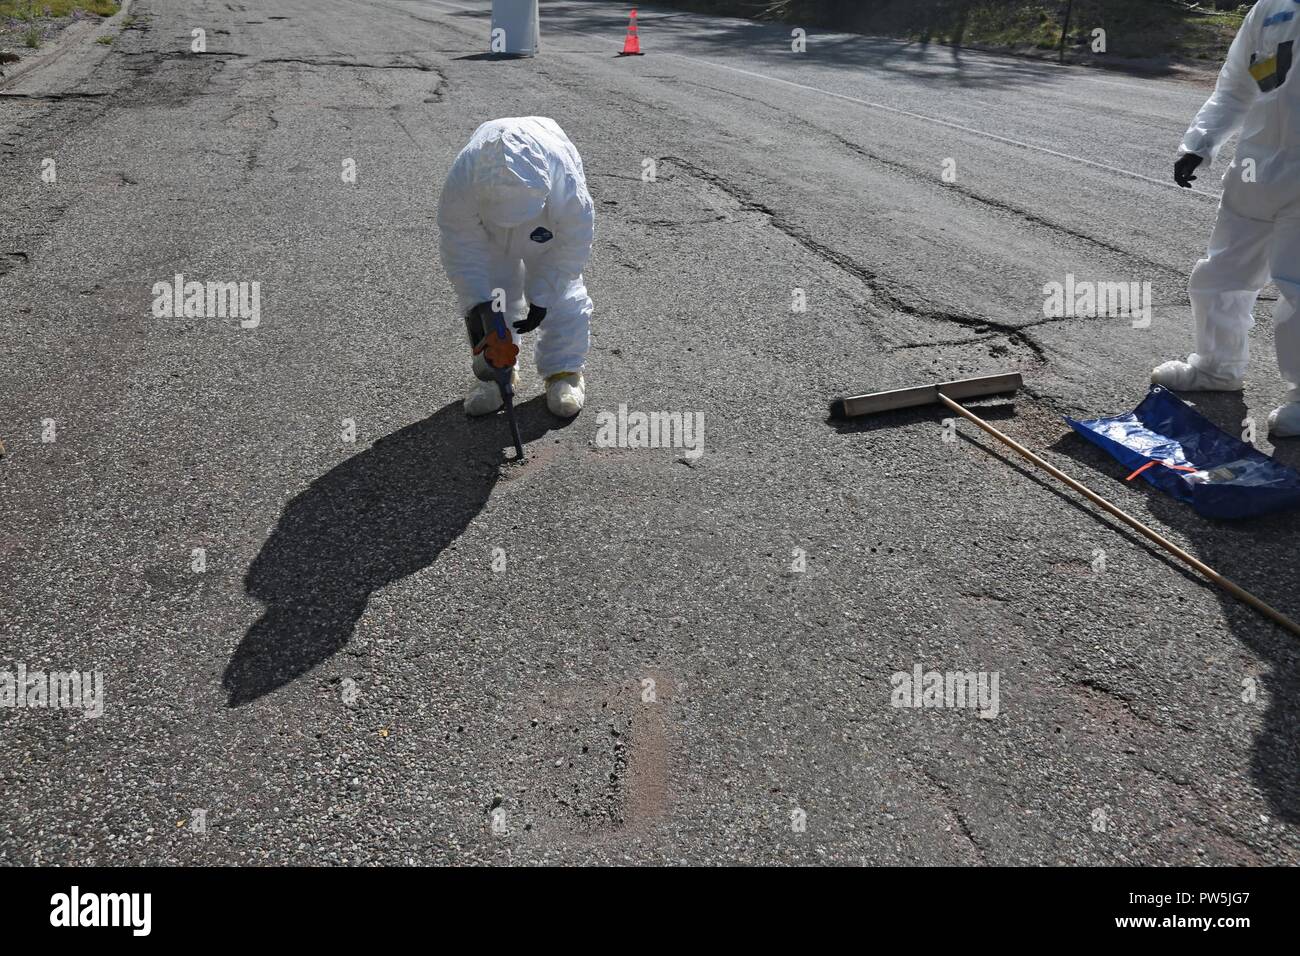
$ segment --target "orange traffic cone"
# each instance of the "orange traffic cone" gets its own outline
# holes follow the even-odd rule
[[[641,56],[643,54],[640,48],[637,24],[637,10],[633,8],[624,47],[619,56]]]

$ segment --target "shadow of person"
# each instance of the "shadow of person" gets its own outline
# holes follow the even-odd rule
[[[533,59],[533,55],[525,54],[483,52],[472,54],[452,58],[458,61],[500,61],[523,60]]]
[[[1251,774],[1277,816],[1291,823],[1300,822],[1300,639],[1221,589],[1210,585],[1222,603],[1225,624],[1239,641],[1267,665],[1266,672],[1231,674],[1231,699],[1244,707],[1263,706],[1262,726],[1253,748]],[[1204,519],[1189,506],[1143,483],[1146,510],[1156,524],[1175,529],[1190,545],[1189,550],[1211,567],[1294,620],[1300,620],[1300,564],[1295,561],[1295,543],[1300,537],[1300,513],[1293,511],[1234,521]],[[1230,434],[1239,434],[1248,411],[1240,393],[1189,393],[1200,412]],[[1114,475],[1123,484],[1122,468],[1106,454],[1071,431],[1052,446],[1052,450],[1079,462],[1095,475]],[[1089,480],[1083,470],[1079,476],[1105,497],[1111,492],[1103,480]],[[1294,466],[1294,449],[1284,448],[1274,454],[1280,462]]]
[[[265,604],[264,614],[251,626],[227,664],[222,681],[230,707],[240,706],[278,689],[322,663],[346,644],[372,593],[390,583],[429,566],[481,511],[499,477],[510,437],[503,415],[484,421],[467,419],[458,400],[430,417],[384,437],[320,477],[286,506],[277,525],[246,573],[245,591]],[[543,396],[516,407],[521,436],[528,443],[567,423],[549,414]]]

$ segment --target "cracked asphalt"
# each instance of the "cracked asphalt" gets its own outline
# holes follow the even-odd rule
[[[1019,396],[976,403],[1001,427],[1285,612],[1299,617],[1294,516],[1234,525],[1210,523],[1149,490],[1071,435],[1061,416],[1120,412],[1141,400],[1150,366],[1190,348],[1185,282],[1214,221],[1217,169],[1189,193],[1165,183],[1179,137],[1207,90],[1186,78],[1144,78],[813,31],[797,55],[784,28],[641,7],[642,58],[619,58],[627,8],[614,3],[542,2],[542,55],[525,61],[488,59],[486,0],[140,0],[112,46],[0,88],[0,515],[0,669],[101,671],[105,714],[0,708],[0,863],[449,863],[1298,864],[1298,643],[960,425],[949,442],[938,408],[834,427],[825,418],[830,397],[1014,369],[1027,380]],[[596,305],[587,410],[570,425],[550,417],[531,367],[520,390],[528,463],[508,464],[503,421],[467,421],[458,405],[469,379],[461,326],[435,251],[437,190],[456,151],[485,118],[551,115],[580,147],[598,210],[598,244],[586,278]],[[261,283],[261,322],[152,316],[152,286],[173,278]],[[891,675],[915,668],[997,674],[999,713],[891,707]],[[1115,318],[1043,318],[1044,283],[1078,280],[1151,282],[1151,328]],[[597,415],[628,410],[704,412],[704,453],[597,446]],[[1280,401],[1265,301],[1245,394],[1195,397],[1201,410],[1233,432]]]

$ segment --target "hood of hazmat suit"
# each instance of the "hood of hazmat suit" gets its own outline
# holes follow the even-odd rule
[[[465,309],[492,298],[493,272],[506,263],[523,262],[527,268],[528,301],[549,309],[580,276],[589,259],[594,236],[594,206],[587,189],[581,159],[576,148],[554,121],[543,116],[495,119],[480,126],[455,160],[445,182],[439,206],[440,250],[443,263]]]
[[[511,228],[540,215],[551,189],[550,161],[542,145],[521,128],[497,125],[490,130],[472,158],[471,167],[474,191],[483,217],[488,224],[504,228]]]

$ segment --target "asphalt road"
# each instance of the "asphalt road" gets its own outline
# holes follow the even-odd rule
[[[0,708],[0,863],[1300,863],[1300,644],[1016,464],[965,425],[947,442],[939,409],[892,414],[851,429],[826,423],[828,397],[1016,368],[1029,385],[1015,400],[980,403],[1001,426],[1283,610],[1299,616],[1294,517],[1230,526],[1203,521],[1072,438],[1061,416],[1121,412],[1140,401],[1151,365],[1190,349],[1185,281],[1214,221],[1217,169],[1191,194],[1165,182],[1176,145],[1204,86],[816,32],[793,54],[789,29],[641,8],[642,58],[619,59],[627,8],[607,3],[543,2],[543,54],[532,60],[486,59],[489,3],[434,0],[140,0],[117,40],[0,89],[0,582],[0,667],[102,672],[104,715]],[[587,277],[596,305],[587,410],[567,427],[549,415],[530,367],[522,385],[527,464],[506,464],[504,421],[466,421],[459,403],[469,379],[460,323],[436,254],[435,202],[450,159],[483,119],[531,113],[555,117],[581,150],[598,211],[598,243]],[[261,284],[261,322],[153,316],[153,285],[174,276]],[[1152,283],[1151,328],[1120,318],[1043,318],[1043,284],[1077,279]],[[703,413],[705,451],[597,447],[597,415],[620,408]],[[997,673],[998,713],[891,706],[891,674],[923,670]],[[1280,400],[1265,303],[1247,392],[1198,400],[1203,411],[1233,431]],[[207,53],[189,53],[193,29],[206,30]]]

